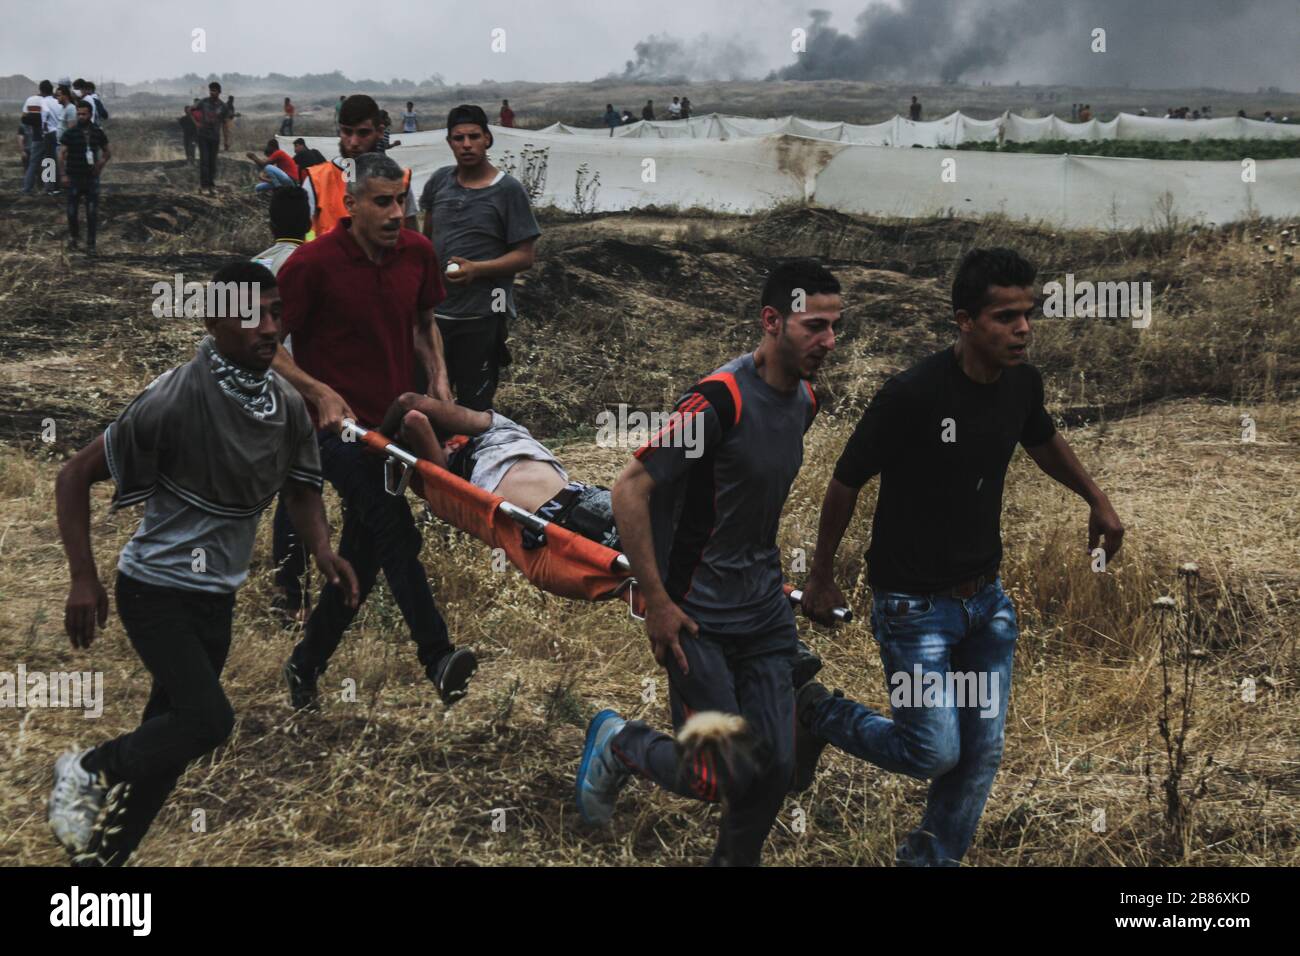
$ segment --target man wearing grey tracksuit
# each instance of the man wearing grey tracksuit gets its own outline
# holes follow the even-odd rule
[[[590,725],[577,780],[577,804],[587,822],[608,821],[619,789],[633,773],[679,795],[724,804],[719,839],[711,862],[716,865],[755,865],[790,784],[795,764],[794,697],[790,674],[798,638],[793,612],[785,593],[777,534],[782,508],[803,460],[803,437],[818,409],[810,380],[833,346],[840,305],[838,281],[815,262],[794,262],[776,268],[762,293],[763,342],[755,352],[739,356],[699,382],[680,399],[666,426],[638,451],[613,489],[613,506],[623,546],[646,602],[646,624],[655,658],[667,670],[672,720],[678,740],[640,721],[625,721],[612,710],[601,711]]]

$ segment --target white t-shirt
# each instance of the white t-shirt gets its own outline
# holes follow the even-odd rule
[[[52,133],[58,134],[63,128],[63,107],[54,96],[41,97],[42,107],[43,133],[47,134]]]
[[[669,113],[673,116],[680,116],[681,110],[681,106],[679,102],[672,102],[669,107]]]

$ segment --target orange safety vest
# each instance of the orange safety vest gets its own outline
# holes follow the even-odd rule
[[[346,184],[342,171],[333,161],[314,165],[308,168],[307,173],[312,182],[315,199],[315,211],[312,222],[312,230],[317,238],[333,229],[339,219],[349,215],[343,199],[346,191]],[[404,182],[408,192],[410,188],[412,171],[406,168]]]

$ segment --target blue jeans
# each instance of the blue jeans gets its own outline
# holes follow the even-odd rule
[[[896,850],[898,865],[958,865],[970,844],[1000,763],[1018,627],[1014,607],[1002,588],[1000,578],[968,599],[876,591],[871,619],[890,691],[892,720],[859,703],[843,698],[827,698],[815,710],[811,730],[843,750],[891,771],[930,781],[924,817]],[[974,675],[967,682],[955,675]]]
[[[255,185],[255,191],[260,192],[274,189],[283,186],[293,186],[297,185],[289,175],[274,165],[267,164],[261,170],[270,177],[271,182],[260,182]]]
[[[29,161],[24,177],[22,189],[23,193],[31,193],[39,177],[42,162],[46,155],[46,138],[42,135],[31,138],[29,149]]]

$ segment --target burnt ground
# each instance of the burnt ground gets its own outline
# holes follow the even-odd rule
[[[1040,321],[1032,359],[1044,372],[1050,410],[1065,422],[1098,422],[1069,436],[1130,527],[1123,558],[1102,576],[1083,563],[1086,510],[1016,455],[1005,505],[1006,581],[1022,623],[1005,761],[969,861],[975,865],[1295,864],[1297,855],[1295,660],[1300,352],[1292,225],[1260,222],[1214,231],[1067,234],[999,220],[868,221],[813,208],[787,208],[743,219],[662,209],[582,219],[545,212],[538,265],[520,279],[510,367],[497,405],[545,438],[564,441],[561,456],[583,480],[610,481],[627,455],[591,442],[597,412],[614,402],[659,411],[695,378],[754,345],[758,294],[767,268],[786,255],[820,255],[844,283],[844,328],[818,385],[830,404],[807,438],[805,462],[782,519],[781,551],[814,546],[820,500],[856,413],[888,373],[951,341],[947,287],[953,263],[970,246],[1016,245],[1050,275],[1153,281],[1160,296],[1155,325],[1141,337],[1119,322]],[[316,719],[290,719],[278,670],[293,639],[272,623],[268,522],[263,522],[253,575],[240,596],[235,647],[223,679],[240,718],[233,740],[188,773],[141,851],[141,864],[687,864],[708,858],[713,812],[634,785],[622,799],[614,831],[597,834],[573,825],[570,793],[585,720],[604,705],[664,725],[667,708],[640,698],[651,664],[640,628],[614,607],[556,600],[492,569],[483,548],[466,537],[428,528],[422,558],[453,635],[482,654],[472,696],[449,712],[432,703],[390,595],[378,586],[340,650],[333,676],[356,678],[361,703],[330,700]],[[114,615],[91,656],[69,650],[61,626],[67,574],[50,494],[56,462],[90,439],[157,373],[187,359],[201,333],[192,320],[153,317],[153,282],[206,277],[229,257],[254,255],[270,238],[246,168],[224,158],[219,196],[195,196],[192,170],[179,161],[112,163],[105,179],[99,259],[91,261],[63,249],[63,200],[17,198],[17,167],[0,171],[0,661],[25,661],[29,671],[93,662],[108,671],[109,707],[93,729],[72,713],[29,712],[0,720],[0,862],[52,865],[63,861],[43,822],[50,761],[75,738],[119,733],[134,725],[149,684]],[[1211,623],[1190,748],[1219,767],[1186,845],[1172,843],[1151,793],[1164,773],[1158,722],[1162,620],[1149,601],[1181,586],[1174,570],[1183,560],[1200,562]],[[888,864],[896,835],[915,825],[924,788],[832,751],[807,796],[809,836],[776,826],[767,860],[784,865]],[[827,660],[825,679],[874,706],[887,700],[865,615],[832,635],[800,623],[801,632]],[[870,605],[861,570],[873,506],[865,494],[840,554],[841,585],[859,613]],[[92,507],[97,558],[105,579],[139,512],[109,513],[102,485]],[[488,808],[512,807],[509,834],[489,835]],[[1239,442],[1239,415],[1258,417],[1260,442]],[[1241,705],[1242,676],[1259,678],[1259,706]],[[212,834],[191,833],[193,807],[211,811]],[[1085,813],[1108,807],[1110,831],[1096,835]],[[57,426],[53,443],[39,440],[46,418]]]

